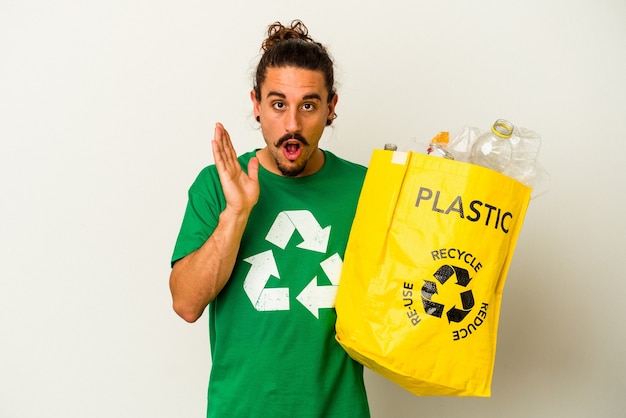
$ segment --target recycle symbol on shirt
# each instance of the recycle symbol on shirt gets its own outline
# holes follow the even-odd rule
[[[290,310],[290,289],[286,287],[272,288],[265,287],[271,277],[280,278],[276,262],[272,250],[268,250],[242,260],[252,265],[243,283],[243,288],[256,310],[261,311],[271,311]],[[322,228],[311,212],[305,210],[281,211],[277,216],[265,238],[269,242],[284,250],[295,231],[299,233],[303,240],[297,247],[306,250],[325,254],[330,236],[331,226]],[[335,253],[321,262],[320,266],[330,281],[331,285],[317,286],[317,276],[313,277],[307,286],[297,295],[296,300],[312,313],[319,320],[319,310],[334,307],[343,262],[339,254]]]

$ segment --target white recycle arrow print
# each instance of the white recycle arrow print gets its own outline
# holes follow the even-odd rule
[[[274,222],[266,236],[266,240],[284,250],[296,229],[302,237],[304,241],[297,246],[300,248],[322,253],[326,252],[330,234],[331,227],[322,228],[310,211],[303,210],[293,210],[280,212]]]
[[[257,311],[268,311],[289,310],[289,288],[264,288],[271,276],[280,278],[272,250],[269,250],[244,259],[244,260],[252,265],[244,281],[243,288]]]
[[[311,281],[296,298],[299,302],[311,312],[315,317],[319,319],[319,309],[328,308],[333,308],[335,305],[335,301],[340,278],[341,271],[343,263],[341,257],[336,253],[320,263],[321,266],[332,285],[322,286],[317,286],[317,275]]]

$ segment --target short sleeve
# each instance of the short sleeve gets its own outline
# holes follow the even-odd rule
[[[215,166],[209,166],[200,173],[190,188],[188,194],[188,200],[184,216],[175,246],[171,261],[171,264],[201,247],[213,232],[217,225],[220,214],[225,206],[225,201]]]

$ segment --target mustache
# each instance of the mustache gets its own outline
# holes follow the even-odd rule
[[[275,146],[278,147],[282,146],[282,144],[289,140],[294,139],[298,140],[299,141],[304,145],[309,145],[308,141],[300,134],[298,133],[288,133],[279,138],[280,139],[276,142]]]

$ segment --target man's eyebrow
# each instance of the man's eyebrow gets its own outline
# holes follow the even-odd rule
[[[304,96],[303,96],[302,100],[312,100],[312,99],[321,101],[322,100],[320,95],[316,93],[312,93]],[[282,99],[286,99],[286,95],[282,93],[275,91],[269,91],[267,95],[267,99],[274,96]]]
[[[280,98],[284,99],[287,97],[282,93],[274,91],[269,91],[267,95],[268,98],[274,96],[276,96]]]
[[[308,94],[303,97],[303,100],[308,100],[315,99],[320,101],[322,100],[319,94],[315,93],[311,93],[313,94]]]

